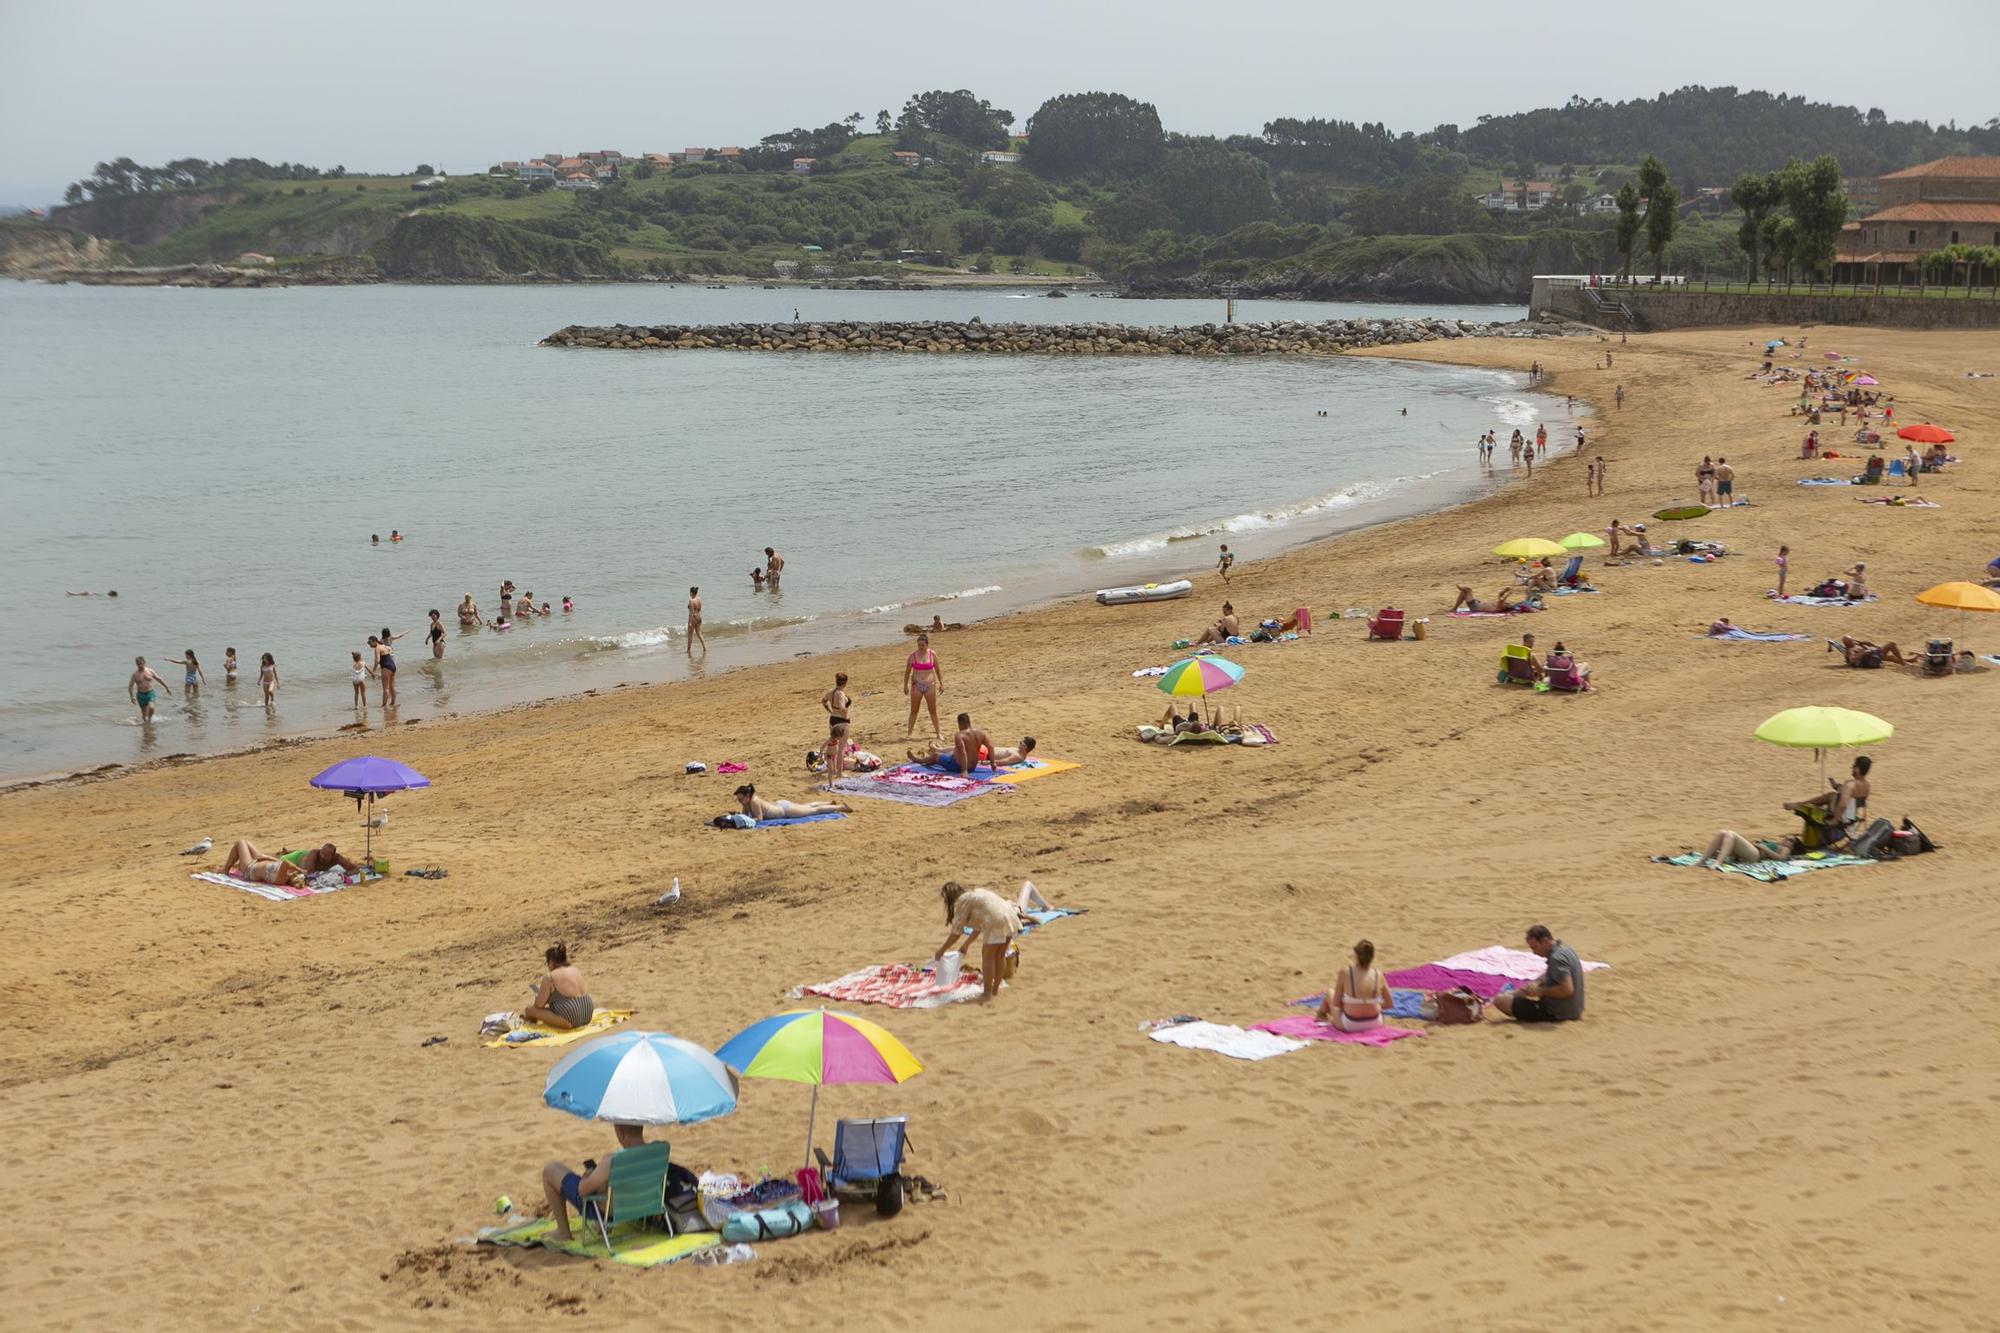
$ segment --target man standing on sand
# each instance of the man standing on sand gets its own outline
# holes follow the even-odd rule
[[[1729,507],[1733,505],[1733,468],[1727,464],[1726,457],[1720,457],[1717,461],[1714,471],[1714,483],[1716,494],[1715,502],[1718,507]]]
[[[142,721],[149,722],[154,720],[154,702],[157,691],[162,690],[171,695],[171,689],[163,677],[147,665],[146,660],[142,655],[135,658],[135,670],[128,679],[128,697],[137,705]]]
[[[705,639],[702,634],[702,606],[698,586],[691,586],[686,606],[687,618],[685,639],[687,655],[691,658],[694,644],[700,642],[705,656],[706,650]]]
[[[1538,425],[1535,440],[1536,453],[1540,456],[1545,456],[1547,444],[1547,432],[1545,422]]]
[[[1499,1011],[1518,1022],[1550,1023],[1580,1020],[1584,1015],[1584,974],[1581,962],[1573,949],[1552,934],[1548,927],[1538,924],[1527,929],[1526,940],[1530,949],[1547,964],[1540,981],[1497,995],[1493,1003]]]
[[[770,585],[775,587],[778,583],[785,565],[783,557],[776,553],[772,547],[767,546],[764,550],[766,557],[766,582]]]
[[[992,760],[993,747],[984,731],[973,727],[969,714],[961,712],[957,717],[958,730],[954,742],[953,754],[959,772],[968,777],[972,776],[980,760],[982,751],[987,754],[989,767],[993,767]]]
[[[1585,432],[1583,427],[1579,424],[1576,429],[1575,434],[1575,451],[1580,454],[1585,449]]]
[[[1596,462],[1598,486],[1600,496],[1604,493],[1607,474],[1605,460],[1600,456],[1596,456]],[[1580,453],[1582,446],[1582,441],[1579,433],[1578,449]]]

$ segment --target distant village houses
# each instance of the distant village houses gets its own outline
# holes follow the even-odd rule
[[[1482,207],[1496,211],[1535,211],[1551,207],[1557,200],[1558,188],[1552,181],[1515,180],[1502,178],[1497,189],[1478,196]]]
[[[1918,258],[1953,245],[2000,246],[2000,156],[1943,158],[1879,177],[1876,183],[1881,208],[1843,227],[1837,244],[1834,281],[1895,283],[1919,281]]]
[[[799,157],[792,160],[791,168],[793,173],[799,175],[807,175],[811,173],[817,159],[810,157]]]
[[[998,165],[1019,165],[1022,160],[1022,153],[1013,151],[985,151],[980,154],[981,164]]]

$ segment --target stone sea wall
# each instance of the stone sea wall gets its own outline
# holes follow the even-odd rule
[[[868,351],[939,353],[1117,355],[1196,355],[1335,353],[1355,348],[1469,337],[1534,337],[1559,331],[1544,325],[1475,323],[1441,319],[1367,319],[1153,327],[1094,323],[1056,324],[987,324],[975,318],[969,321],[839,322],[708,325],[569,326],[541,340],[543,346],[645,350],[718,349],[795,352]]]

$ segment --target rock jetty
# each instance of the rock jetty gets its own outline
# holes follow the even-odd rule
[[[569,326],[542,339],[543,346],[642,350],[715,349],[792,352],[869,351],[939,353],[1125,355],[1333,354],[1349,349],[1467,337],[1527,337],[1547,335],[1557,330],[1525,323],[1493,324],[1433,318],[1290,321],[1143,327],[1120,324],[987,324],[976,318],[969,321],[837,322],[709,325]]]

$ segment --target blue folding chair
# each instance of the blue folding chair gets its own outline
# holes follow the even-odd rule
[[[873,1195],[878,1213],[888,1217],[900,1211],[903,1201],[901,1170],[906,1144],[907,1115],[869,1119],[839,1120],[837,1124],[833,1159],[829,1162],[823,1150],[814,1149],[830,1190]]]

